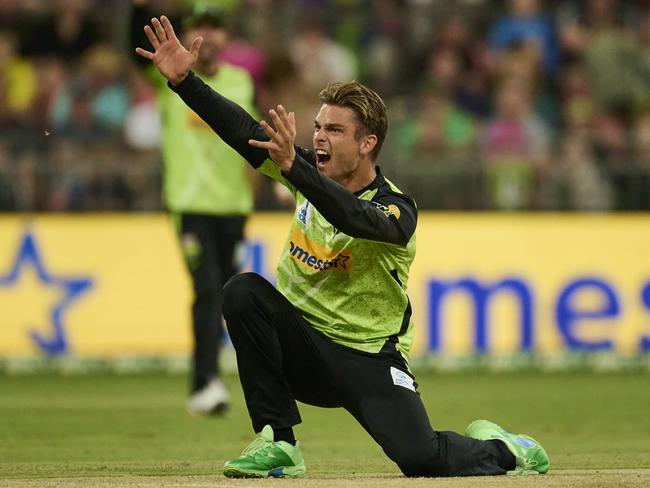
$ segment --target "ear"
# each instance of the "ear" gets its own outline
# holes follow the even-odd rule
[[[377,139],[376,135],[372,134],[362,138],[360,146],[360,151],[362,155],[367,155],[371,153],[375,147],[377,143]]]

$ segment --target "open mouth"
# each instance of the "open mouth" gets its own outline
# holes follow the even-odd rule
[[[317,166],[319,167],[323,167],[330,161],[331,157],[331,155],[324,150],[320,149],[317,149],[316,152],[317,162]]]

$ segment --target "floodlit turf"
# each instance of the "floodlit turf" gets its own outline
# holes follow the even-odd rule
[[[0,376],[0,486],[257,486],[278,485],[314,487],[335,486],[431,486],[431,480],[405,480],[375,444],[345,411],[300,406],[304,423],[296,428],[308,469],[308,477],[301,480],[227,480],[220,475],[223,462],[241,451],[253,436],[236,376],[226,378],[235,399],[230,413],[223,419],[192,418],[184,412],[186,382],[184,377],[160,375],[121,376]],[[650,486],[650,375],[646,374],[511,373],[505,374],[441,374],[420,372],[417,379],[432,422],[437,429],[462,431],[471,420],[481,417],[495,420],[510,430],[529,433],[541,441],[551,456],[551,472],[546,476],[518,480],[504,477],[467,480],[436,480],[436,487],[492,486]]]

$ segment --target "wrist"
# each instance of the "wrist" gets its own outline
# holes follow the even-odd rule
[[[283,161],[278,163],[278,165],[283,173],[287,174],[290,171],[293,164],[293,160],[285,160]]]
[[[189,73],[189,70],[176,77],[170,78],[169,80],[172,85],[172,86],[176,86],[182,83],[187,77]]]
[[[296,155],[295,152],[291,155],[288,158],[282,162],[281,167],[283,172],[288,173],[289,173],[296,159]]]

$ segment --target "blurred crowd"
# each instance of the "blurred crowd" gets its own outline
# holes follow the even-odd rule
[[[221,58],[249,70],[255,81],[260,114],[280,102],[297,113],[299,143],[310,147],[318,91],[331,80],[359,79],[379,92],[387,102],[390,116],[389,134],[378,164],[397,185],[414,196],[421,209],[572,210],[576,211],[650,210],[650,0],[504,0],[222,0],[202,3],[216,4],[227,11],[232,38]],[[141,14],[170,16],[176,26],[194,2],[175,0],[0,0],[0,211],[147,211],[160,209],[160,123],[153,90],[132,50],[134,45],[148,46],[142,30]],[[279,208],[283,205],[270,184],[258,182],[257,209]]]

